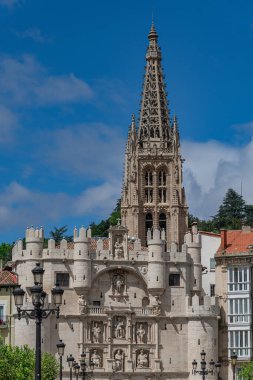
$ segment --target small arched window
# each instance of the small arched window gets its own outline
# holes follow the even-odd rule
[[[151,171],[146,171],[145,174],[145,203],[153,203],[153,175]]]
[[[166,230],[167,224],[166,217],[165,213],[161,213],[159,216],[159,226],[162,231],[163,228],[166,234]]]
[[[159,173],[158,178],[158,185],[159,189],[158,190],[159,199],[159,203],[166,203],[167,199],[166,179],[166,172],[163,170],[162,169]]]
[[[147,233],[150,228],[151,232],[153,228],[153,217],[151,213],[147,213],[145,219],[145,229],[146,235],[147,237]]]

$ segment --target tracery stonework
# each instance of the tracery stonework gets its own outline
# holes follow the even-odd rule
[[[73,230],[73,242],[68,244],[65,239],[59,244],[50,238],[45,249],[44,230],[31,227],[26,230],[25,247],[20,239],[13,247],[12,258],[22,289],[28,289],[34,284],[31,270],[39,261],[45,270],[43,285],[46,291],[53,288],[58,272],[69,278],[69,286],[65,287],[59,322],[56,327],[55,315],[50,315],[43,323],[42,335],[44,351],[54,354],[59,337],[66,344],[64,362],[70,352],[78,362],[83,351],[87,360],[94,362],[94,378],[101,380],[148,380],[194,380],[191,371],[193,359],[199,357],[200,347],[206,351],[208,360],[218,361],[218,321],[219,311],[216,298],[203,297],[202,286],[201,238],[196,226],[185,234],[183,247],[178,247],[176,241],[182,241],[187,209],[182,187],[181,158],[179,150],[179,140],[176,118],[172,126],[167,108],[163,76],[161,66],[161,53],[157,43],[157,35],[153,26],[150,33],[140,121],[137,133],[133,117],[128,139],[122,205],[122,220],[115,226],[109,227],[109,238],[92,238],[90,228],[81,227]],[[33,348],[36,341],[34,334],[35,330],[24,319],[18,320],[15,313],[15,345],[22,346],[26,344]],[[63,380],[69,380],[69,372],[65,367]],[[31,295],[27,292],[27,302],[32,304]]]
[[[153,228],[164,228],[164,236],[167,243],[175,242],[181,245],[183,241],[183,236],[187,229],[187,206],[184,189],[182,185],[182,161],[180,150],[180,142],[177,117],[171,122],[167,103],[165,85],[161,64],[161,52],[157,42],[157,34],[153,28],[149,35],[149,45],[146,57],[147,62],[142,95],[139,123],[137,127],[133,115],[126,146],[125,165],[121,206],[121,211],[123,224],[129,229],[129,235],[141,238],[142,244],[146,244],[148,227],[152,233]],[[178,218],[171,223],[169,216],[175,206],[178,211]],[[158,211],[162,207],[163,211]],[[133,212],[134,208],[137,212]]]

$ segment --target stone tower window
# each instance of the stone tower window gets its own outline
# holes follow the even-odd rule
[[[166,199],[167,195],[166,190],[166,175],[165,171],[160,171],[158,177],[158,189],[159,199],[159,203],[166,203]]]
[[[145,228],[146,236],[147,236],[148,229],[152,230],[153,226],[153,217],[151,213],[147,213],[149,214],[146,214],[145,224]]]
[[[167,223],[166,222],[166,215],[163,213],[162,212],[159,216],[159,226],[162,231],[163,228],[166,234]]]
[[[151,171],[146,171],[145,176],[145,203],[153,203],[153,175]]]

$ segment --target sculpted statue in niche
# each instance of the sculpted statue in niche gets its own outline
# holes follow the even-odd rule
[[[153,315],[160,315],[161,313],[161,302],[159,298],[159,296],[155,296],[152,303],[152,311]]]
[[[140,351],[137,351],[137,362],[136,364],[137,368],[148,368],[149,366],[149,364],[148,351],[144,351],[142,348]]]
[[[125,339],[125,333],[126,329],[125,328],[126,324],[126,320],[125,317],[114,317],[114,337],[117,339]]]
[[[87,302],[84,295],[80,295],[78,299],[79,309],[80,314],[85,314],[89,311],[88,310]]]
[[[93,342],[97,343],[101,342],[102,335],[101,322],[94,322],[94,325],[92,327],[92,334]]]
[[[146,322],[145,324],[141,323],[140,323],[135,327],[137,327],[136,330],[136,337],[137,343],[146,343],[146,331],[145,326],[146,328]]]
[[[91,349],[90,357],[90,361],[93,362],[95,368],[101,368],[102,366],[102,356],[97,349],[93,349],[92,351]]]
[[[113,282],[112,280],[113,288],[113,293],[116,295],[122,295],[124,293],[125,283],[125,279],[123,275],[117,274],[113,276]]]
[[[122,350],[121,349],[117,349],[115,352],[114,357],[113,370],[115,371],[119,371],[123,370],[123,364],[124,354]]]
[[[114,245],[114,250],[115,256],[118,260],[119,259],[124,257],[124,253],[123,244],[119,237],[117,237],[117,239]]]

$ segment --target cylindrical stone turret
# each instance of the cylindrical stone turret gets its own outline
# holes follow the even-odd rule
[[[197,224],[194,222],[192,226],[192,231],[187,233],[185,236],[185,242],[187,245],[188,249],[188,253],[190,256],[192,260],[192,264],[191,285],[191,290],[195,291],[196,292],[201,292],[202,288],[202,274],[201,253],[201,237],[199,233],[198,234]]]
[[[81,227],[79,231],[75,228],[74,231],[74,277],[73,286],[76,290],[78,288],[81,290],[86,290],[91,287],[91,263],[89,251],[89,246],[90,242],[85,228]]]
[[[160,237],[160,230],[154,230],[153,239],[148,241],[148,256],[149,254],[148,263],[148,288],[149,292],[153,295],[160,295],[164,292],[165,288],[164,271],[164,262],[163,258],[164,244]]]

